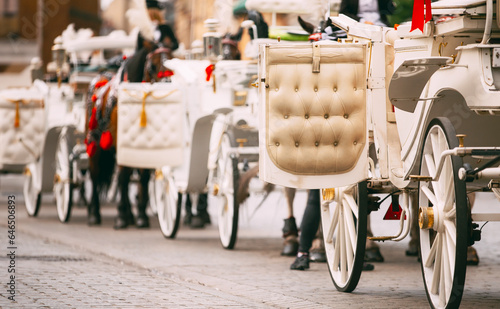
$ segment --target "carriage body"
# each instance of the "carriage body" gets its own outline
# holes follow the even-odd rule
[[[353,41],[366,42],[367,66],[364,77],[366,88],[363,99],[366,107],[366,147],[360,155],[368,161],[357,161],[365,172],[351,178],[333,174],[325,175],[327,168],[317,169],[317,163],[326,161],[318,155],[318,139],[327,136],[304,119],[309,111],[301,106],[302,118],[295,128],[286,128],[287,113],[294,105],[294,96],[302,91],[295,80],[288,80],[280,87],[287,89],[282,104],[278,104],[280,75],[271,75],[273,63],[268,51],[279,47],[269,46],[261,50],[260,76],[260,132],[261,178],[271,182],[291,186],[322,189],[322,219],[330,273],[338,290],[350,292],[354,289],[359,279],[360,254],[364,254],[364,239],[366,235],[362,227],[367,211],[369,194],[401,190],[403,197],[400,231],[394,236],[372,237],[376,240],[402,240],[408,233],[411,220],[410,196],[415,196],[411,204],[419,206],[420,247],[422,259],[422,272],[429,302],[433,308],[452,308],[460,305],[465,277],[467,247],[481,238],[476,222],[499,220],[499,213],[480,214],[470,210],[467,194],[479,189],[497,193],[499,169],[500,139],[495,133],[500,125],[498,88],[499,72],[498,53],[500,49],[495,43],[500,36],[499,23],[493,18],[495,9],[499,12],[500,6],[494,6],[492,1],[444,1],[432,3],[436,22],[427,23],[422,31],[410,31],[410,25],[403,25],[394,30],[360,24],[343,16],[333,18],[334,23],[347,31]],[[302,140],[287,140],[289,150],[280,154],[278,149],[290,132],[297,132],[316,151],[299,157]],[[315,63],[324,57],[315,56],[313,47],[309,46],[307,70],[314,70]],[[324,107],[319,103],[315,103],[318,91],[309,89],[300,99]],[[307,168],[301,173],[286,166],[287,160]],[[294,50],[288,49],[281,57],[295,57]],[[349,160],[355,156],[347,152],[342,159]],[[338,159],[329,154],[328,164]],[[338,77],[330,77],[330,88]],[[273,130],[278,133],[281,125],[284,129],[275,138]],[[454,15],[440,20],[437,15]],[[405,213],[409,224],[403,227]],[[276,65],[280,69],[287,65],[282,62]],[[299,66],[300,61],[292,60],[292,64]]]

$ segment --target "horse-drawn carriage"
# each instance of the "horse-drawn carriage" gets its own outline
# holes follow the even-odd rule
[[[497,116],[499,110],[498,83],[498,47],[495,43],[500,35],[498,20],[494,18],[500,7],[491,1],[445,1],[433,3],[434,21],[425,24],[422,31],[410,31],[410,25],[400,25],[397,30],[358,23],[343,15],[332,18],[334,24],[348,33],[348,39],[341,42],[318,42],[301,46],[278,44],[261,46],[259,70],[260,110],[260,177],[266,181],[286,186],[322,190],[321,214],[329,269],[334,284],[339,291],[351,292],[357,285],[362,271],[365,246],[367,213],[377,209],[374,194],[402,192],[400,228],[394,235],[370,238],[376,240],[402,240],[409,232],[412,219],[410,200],[419,206],[418,218],[423,279],[429,302],[433,308],[454,308],[459,306],[464,289],[467,247],[480,239],[477,221],[498,221],[498,214],[477,214],[472,211],[466,194],[479,189],[493,192],[498,197],[500,138],[494,133],[500,125]]]

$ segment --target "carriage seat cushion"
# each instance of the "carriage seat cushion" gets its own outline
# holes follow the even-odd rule
[[[44,112],[44,95],[36,88],[19,88],[15,89],[8,89],[0,91],[0,146],[0,167],[5,164],[16,165],[24,165],[29,163],[35,161],[40,154],[43,146],[46,118]]]
[[[279,44],[266,46],[266,79],[266,146],[269,157],[277,167],[287,172],[298,175],[330,175],[346,173],[354,168],[366,143],[366,44],[334,44],[307,43],[288,45]]]
[[[185,117],[181,89],[174,83],[158,83],[154,84],[140,83],[122,83],[119,88],[118,103],[117,152],[117,164],[138,168],[159,168],[163,166],[179,166],[183,161],[184,136],[183,131]],[[146,124],[141,127],[141,116],[144,111],[146,118]],[[143,111],[143,99],[146,94],[145,102]]]

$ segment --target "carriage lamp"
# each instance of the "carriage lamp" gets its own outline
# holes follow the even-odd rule
[[[335,197],[335,188],[325,188],[327,189],[322,189],[322,196],[324,201],[333,201]]]
[[[433,228],[434,222],[434,214],[433,207],[420,207],[419,210],[418,220],[420,229],[429,229]]]
[[[222,35],[216,30],[219,25],[219,21],[216,19],[207,19],[204,23],[204,25],[207,30],[207,32],[203,35],[203,39],[204,57],[211,61],[212,63],[217,61],[222,55]]]
[[[54,41],[54,45],[52,48],[52,59],[56,65],[56,71],[58,82],[58,87],[60,87],[62,79],[62,70],[65,63],[66,51],[63,46],[62,38],[59,35]]]

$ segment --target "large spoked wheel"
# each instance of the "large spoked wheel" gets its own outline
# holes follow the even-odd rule
[[[155,202],[157,209],[158,218],[161,230],[163,234],[166,238],[174,238],[178,230],[180,222],[181,212],[182,195],[178,191],[172,178],[161,174],[157,174],[154,181],[154,188]]]
[[[238,159],[229,152],[230,146],[229,136],[224,133],[216,162],[216,168],[214,172],[214,182],[212,190],[215,197],[215,201],[217,205],[219,232],[220,239],[222,246],[226,249],[233,249],[237,239],[239,208],[239,204],[237,198],[237,191],[239,184],[239,180]]]
[[[420,182],[419,189],[419,215],[420,237],[421,266],[427,297],[432,308],[458,308],[461,301],[465,282],[468,226],[469,216],[466,203],[466,184],[458,178],[458,170],[463,165],[462,158],[455,156],[447,156],[439,180],[430,182]],[[459,146],[454,129],[449,119],[444,118],[436,118],[430,124],[427,130],[422,152],[421,171],[421,176],[434,176],[442,153],[446,150]]]
[[[61,134],[58,141],[55,156],[55,171],[53,191],[56,202],[58,217],[60,221],[64,223],[68,221],[71,214],[73,186],[71,176],[72,178],[72,168],[69,159],[69,143],[65,134]]]
[[[41,194],[40,190],[38,190],[34,184],[36,180],[37,174],[35,174],[36,170],[36,163],[32,163],[27,166],[25,173],[25,178],[23,188],[23,192],[25,203],[26,209],[29,216],[36,217],[39,211],[41,202]]]
[[[341,188],[336,188],[334,194],[336,195],[329,202],[325,200],[325,196],[322,195],[321,215],[325,247],[330,275],[337,290],[344,292],[350,292],[355,289],[359,281],[363,267],[367,230],[367,186],[365,181],[360,183]]]

